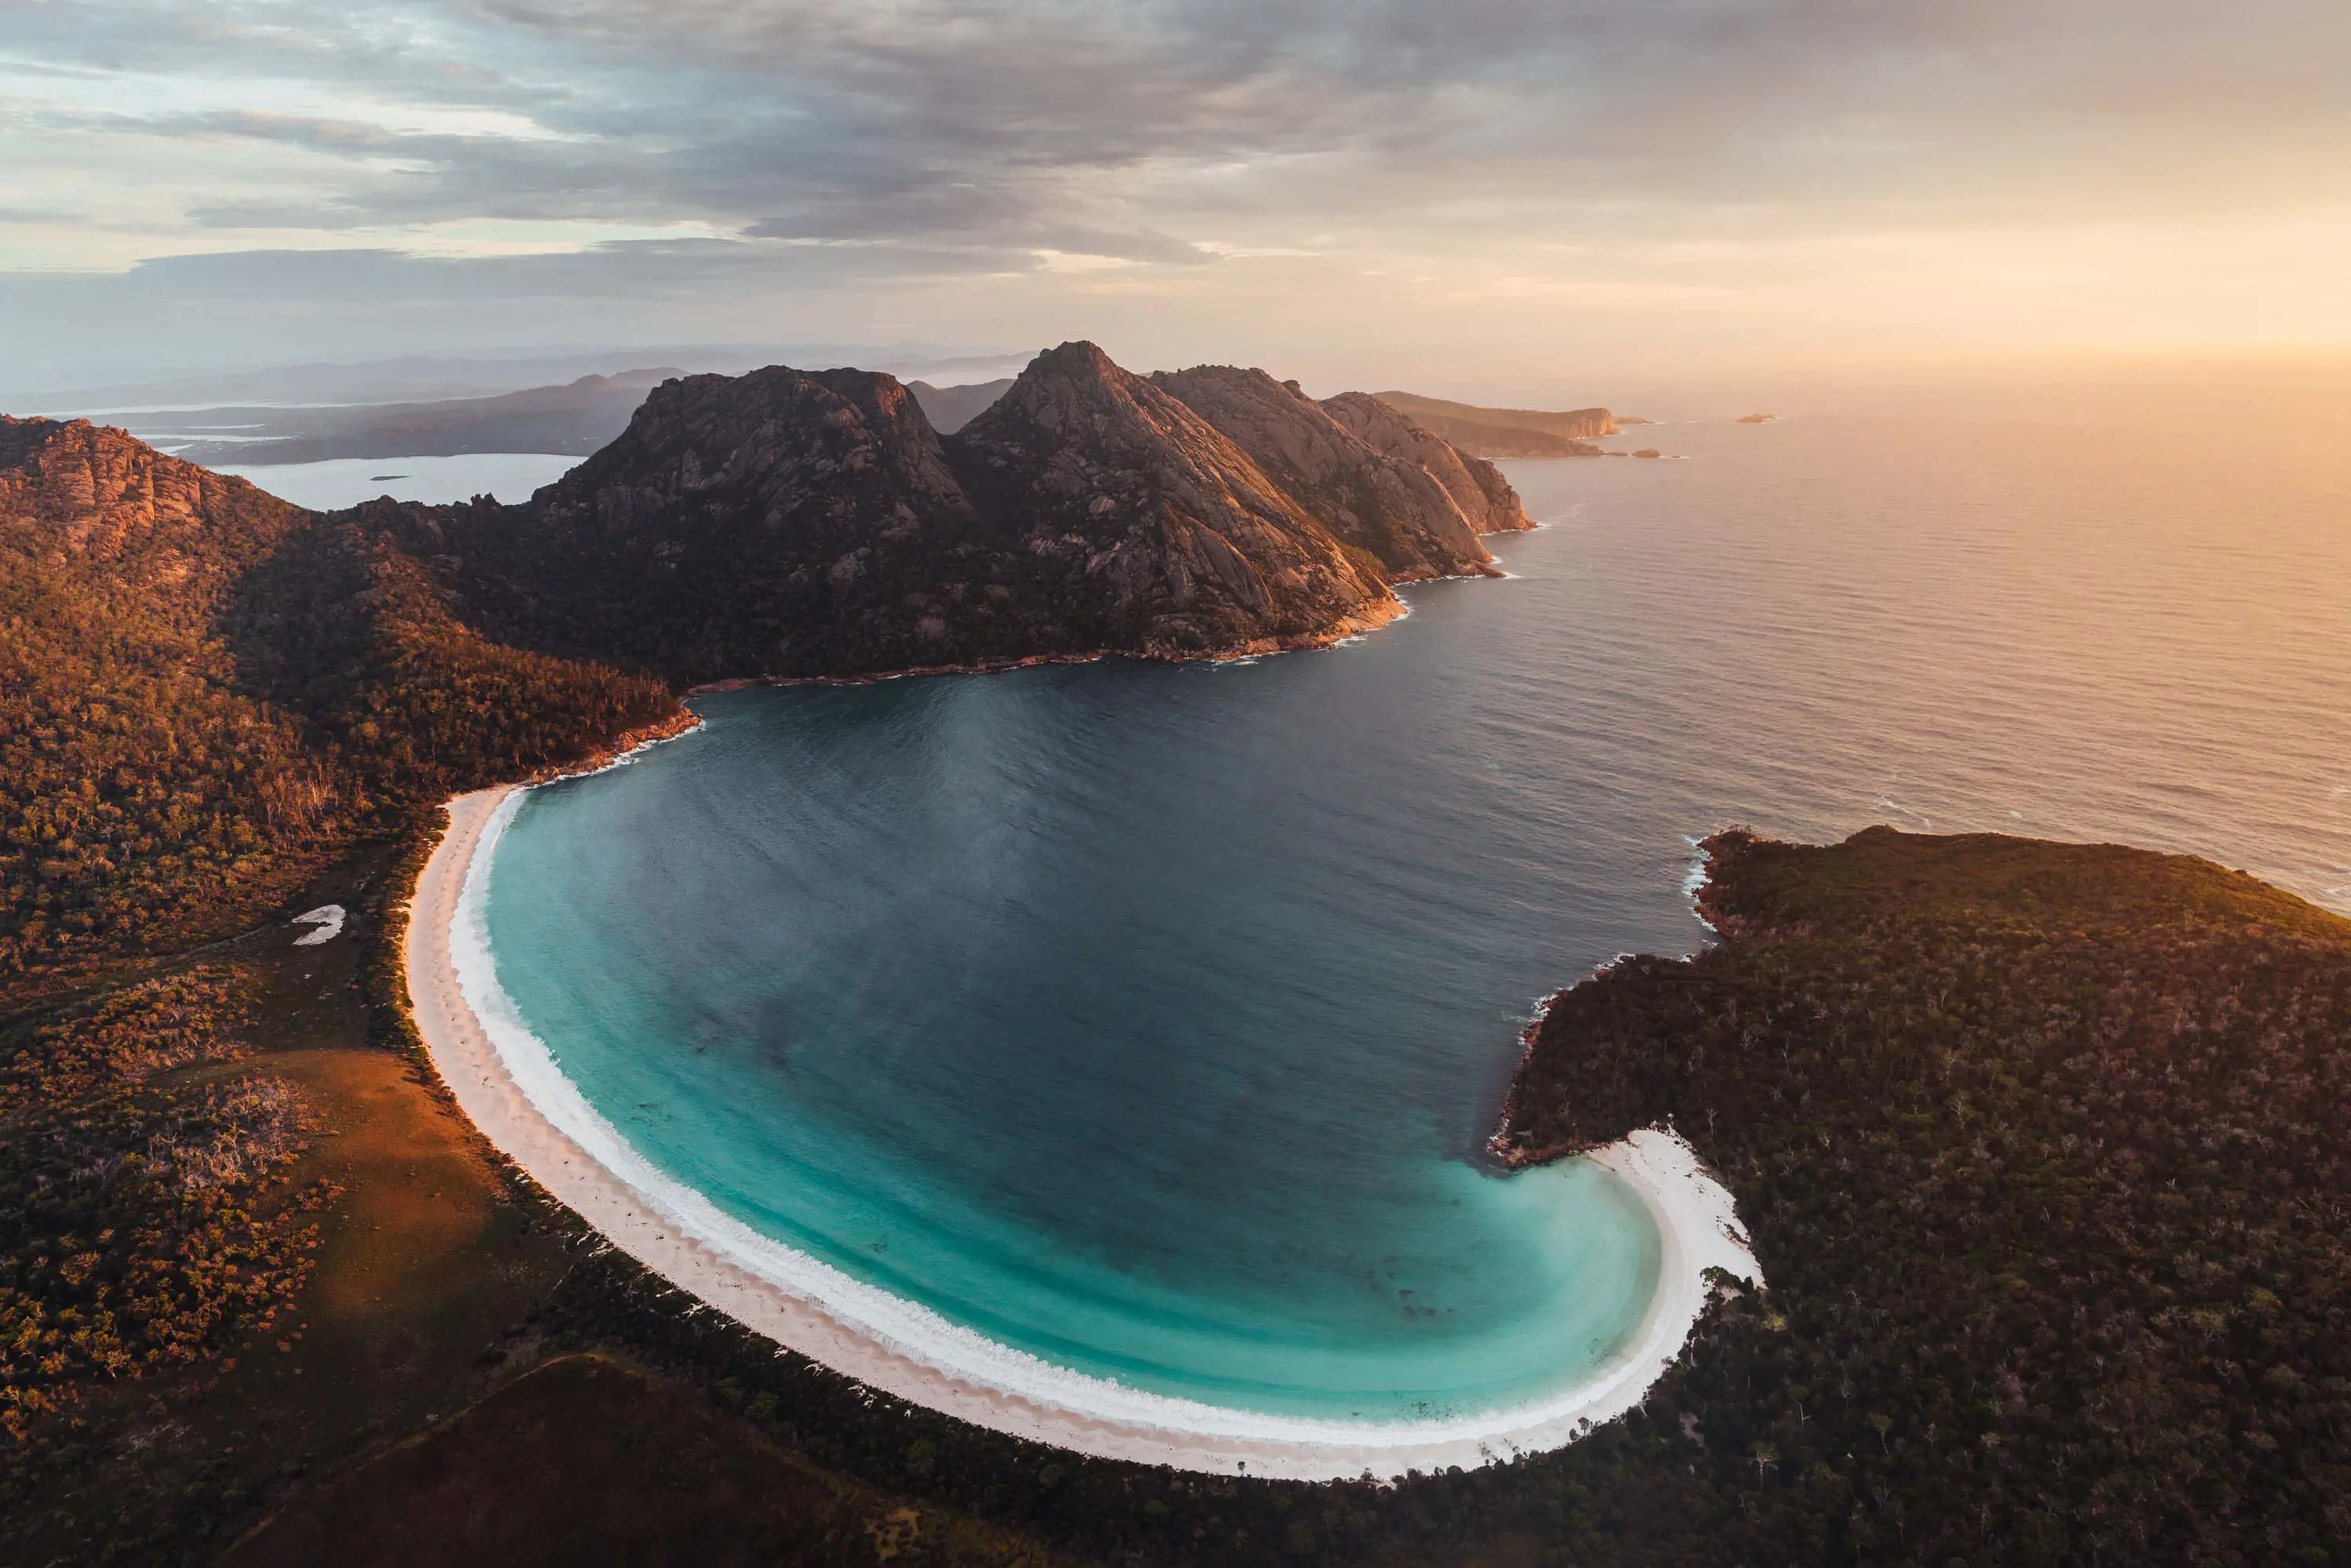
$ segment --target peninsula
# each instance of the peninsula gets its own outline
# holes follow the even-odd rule
[[[1617,434],[1621,424],[1649,423],[1643,420],[1623,420],[1604,407],[1553,411],[1481,406],[1422,396],[1399,390],[1374,394],[1377,400],[1464,450],[1487,458],[1524,458],[1600,455],[1604,450],[1593,444],[1594,438]]]
[[[1217,366],[1136,378],[1081,343],[1052,351],[947,437],[889,377],[779,369],[656,386],[615,444],[528,502],[314,514],[87,423],[0,420],[0,578],[11,607],[0,693],[0,1209],[6,1242],[0,1492],[13,1552],[29,1561],[466,1561],[485,1511],[655,1559],[689,1538],[713,1560],[1032,1562],[2327,1560],[2346,1528],[2351,1159],[2351,924],[2209,862],[2116,848],[1872,831],[1815,849],[1728,831],[1709,839],[1699,905],[1720,939],[1693,957],[1631,957],[1558,994],[1532,1028],[1490,1151],[1509,1166],[1600,1151],[1639,1186],[1681,1258],[1608,1386],[1546,1416],[1583,1439],[1540,1454],[1556,1430],[1428,1432],[1343,1451],[1319,1433],[1179,1432],[1164,1411],[1039,1405],[821,1314],[652,1204],[527,1095],[487,1038],[450,939],[482,833],[515,782],[604,759],[690,723],[677,692],[715,678],[823,679],[1109,654],[1183,660],[1331,642],[1395,614],[1397,582],[1490,570],[1479,536],[1527,522],[1500,474],[1381,398],[1311,399],[1270,375]]]

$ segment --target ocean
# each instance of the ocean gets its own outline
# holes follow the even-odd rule
[[[580,457],[547,454],[484,453],[444,456],[334,459],[306,463],[252,465],[219,465],[216,471],[246,477],[263,489],[298,506],[318,510],[337,510],[388,495],[396,499],[438,505],[462,502],[486,493],[509,504],[527,500],[537,488],[551,483],[582,461]]]
[[[2126,841],[2204,854],[2351,912],[2351,463],[2290,421],[2191,435],[2166,420],[1995,422],[1907,414],[1657,425],[1633,434],[1676,456],[1508,464],[1541,530],[1489,540],[1511,577],[1410,587],[1410,617],[1338,649],[1212,666],[1104,663],[832,688],[752,689],[697,698],[705,727],[618,768],[530,792],[495,852],[486,924],[500,984],[591,1105],[659,1169],[756,1230],[1050,1365],[1238,1411],[1382,1422],[1432,1420],[1526,1404],[1593,1375],[1628,1340],[1658,1279],[1658,1237],[1631,1189],[1583,1161],[1504,1177],[1479,1161],[1537,1000],[1625,951],[1690,953],[1708,938],[1689,903],[1696,839],[1729,823],[1816,841],[1873,824]]]

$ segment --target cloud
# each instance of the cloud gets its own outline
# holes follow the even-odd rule
[[[880,295],[943,279],[1051,275],[1066,287],[1236,287],[1238,268],[1458,273],[1462,294],[1607,298],[1622,281],[1588,276],[1603,256],[1666,268],[1656,287],[1711,298],[1738,286],[1739,252],[1949,226],[2261,220],[2349,198],[2351,6],[2292,0],[423,0],[360,8],[306,0],[26,0],[0,47],[0,156],[15,172],[0,269],[112,271],[120,298],[156,301],[207,277],[277,278],[305,300],[364,281],[415,298],[602,301],[622,297]],[[416,260],[465,247],[576,252],[574,259]],[[180,253],[239,249],[242,262],[129,264]],[[701,243],[612,238],[689,232],[721,236]],[[323,246],[348,247],[342,262],[287,259]],[[1716,272],[1703,274],[1691,246],[1721,248]]]

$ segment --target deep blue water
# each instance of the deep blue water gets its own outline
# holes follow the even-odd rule
[[[1655,1232],[1616,1179],[1582,1163],[1502,1179],[1476,1166],[1534,1000],[1624,950],[1687,951],[1704,937],[1686,898],[1693,838],[1730,821],[1814,839],[1878,821],[2129,841],[2207,853],[2344,908],[2351,892],[2351,490],[2342,464],[2293,444],[2196,452],[2160,431],[1794,422],[1645,432],[1690,462],[1581,461],[1511,465],[1542,532],[1493,541],[1514,579],[1417,587],[1410,618],[1343,649],[1221,666],[1094,665],[705,697],[706,727],[621,768],[533,792],[496,852],[489,915],[500,979],[569,1076],[643,1155],[752,1227],[1004,1343],[1134,1386],[1257,1409],[1380,1418],[1493,1407],[1578,1380],[1623,1342],[1656,1280]]]

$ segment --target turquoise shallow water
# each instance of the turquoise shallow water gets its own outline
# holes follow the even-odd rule
[[[1232,671],[1102,665],[860,688],[735,693],[705,703],[707,728],[623,768],[533,794],[498,846],[489,922],[502,983],[573,1080],[643,1154],[758,1229],[1022,1351],[1150,1391],[1291,1414],[1396,1419],[1489,1408],[1573,1382],[1604,1364],[1637,1322],[1657,1276],[1657,1237],[1640,1201],[1613,1176],[1580,1163],[1506,1180],[1469,1160],[1543,965],[1510,931],[1519,900],[1485,907],[1444,886],[1445,868],[1384,846],[1414,833],[1347,766],[1301,775],[1298,719],[1329,695],[1294,659]],[[1416,764],[1367,732],[1359,765],[1404,770],[1385,800],[1449,816],[1448,763]],[[1493,967],[1514,945],[1525,974],[1493,994]],[[1236,725],[1237,696],[1287,696]]]
[[[1042,1359],[1145,1389],[1255,1410],[1388,1421],[1507,1406],[1583,1379],[1625,1340],[1656,1282],[1657,1239],[1628,1189],[1582,1163],[1502,1179],[1477,1166],[1533,999],[1623,950],[1687,951],[1703,936],[1684,894],[1693,836],[1731,821],[1813,839],[1877,821],[2126,840],[2208,853],[2341,906],[2351,874],[2351,548],[2341,466],[2186,451],[2164,434],[1789,423],[1769,427],[1667,426],[1644,436],[1694,461],[1515,465],[1541,534],[1495,541],[1516,580],[1422,586],[1411,618],[1346,649],[1222,667],[1100,665],[704,698],[707,727],[622,768],[531,793],[496,852],[487,919],[501,982],[590,1103],[654,1163],[756,1229]]]

